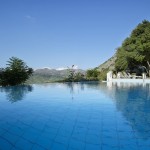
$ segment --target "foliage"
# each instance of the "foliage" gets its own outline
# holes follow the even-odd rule
[[[28,67],[21,59],[15,57],[11,57],[9,60],[6,68],[2,68],[0,72],[0,84],[4,86],[11,85],[16,85],[24,83],[32,74],[33,73],[33,69]]]
[[[147,71],[147,73],[149,69],[150,71],[150,64],[149,66],[150,58],[150,22],[145,20],[137,26],[132,32],[130,36],[131,37],[126,38],[122,44],[122,46],[117,49],[117,59],[115,63],[115,67],[117,71],[129,70],[133,70],[136,68],[143,66]]]
[[[77,72],[74,77],[74,80],[77,81],[81,81],[85,80],[84,76],[81,72]]]
[[[96,69],[89,69],[91,70],[87,70],[86,74],[86,78],[89,80],[98,80],[98,78],[100,74],[98,70]]]
[[[110,69],[104,69],[98,74],[100,74],[98,78],[100,81],[106,81],[107,79],[107,74],[109,70]]]
[[[68,67],[68,77],[63,80],[65,82],[74,82],[85,81],[86,80],[84,76],[85,75],[80,72],[78,72],[74,69],[74,65],[73,64],[71,68]]]
[[[71,68],[68,67],[68,72],[69,74],[67,79],[70,81],[74,81],[75,75],[75,71],[74,66],[73,64]]]
[[[100,81],[106,80],[107,76],[107,72],[109,71],[109,68],[102,69],[101,71],[97,70],[100,68],[97,68],[93,69],[87,70],[86,75],[86,79],[92,81],[90,80],[95,81],[101,80]]]
[[[64,80],[64,81],[71,82],[86,81],[95,81],[102,80],[100,81],[105,80],[106,80],[106,75],[108,71],[108,69],[102,69],[104,70],[100,72],[96,69],[98,68],[93,68],[95,69],[91,69],[86,71],[86,75],[83,75],[83,74],[79,72],[75,72],[75,69],[72,73],[72,69],[70,72],[71,72],[71,75],[67,76],[69,77]],[[71,77],[73,78],[68,78]]]

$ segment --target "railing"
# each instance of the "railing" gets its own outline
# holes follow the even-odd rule
[[[115,78],[114,77],[112,70],[111,72],[110,70],[107,74],[107,81],[112,81],[112,79],[138,79],[144,79],[142,80],[146,79],[146,74],[144,73],[143,72],[142,76],[138,76],[134,74],[135,75],[128,74],[122,75],[124,74],[118,73],[119,74],[115,75]]]

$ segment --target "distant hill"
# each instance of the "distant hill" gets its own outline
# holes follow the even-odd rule
[[[46,68],[42,68],[44,69],[38,69],[34,70],[33,76],[31,76],[29,80],[28,79],[27,83],[40,83],[53,82],[65,79],[68,75],[69,73],[67,69],[61,70],[52,69]],[[80,69],[75,69],[76,72],[81,72],[79,73],[85,74],[85,71]]]
[[[45,68],[43,69],[37,69],[34,71],[34,75],[38,75],[52,77],[52,76],[59,77],[66,77],[68,72],[67,70],[61,70],[51,69]]]
[[[109,59],[99,66],[98,65],[97,70],[102,71],[103,70],[107,70],[105,69],[110,70],[114,70],[115,68],[115,62],[117,58],[115,53],[115,55],[113,56]]]

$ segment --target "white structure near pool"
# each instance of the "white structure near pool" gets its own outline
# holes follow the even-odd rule
[[[117,74],[117,78],[113,78],[113,72],[111,71],[110,70],[107,74],[107,82],[132,82],[136,83],[134,82],[141,83],[150,83],[150,79],[146,78],[145,72],[144,74],[143,72],[142,76],[132,76],[132,79],[131,76],[125,77],[126,78],[121,78],[121,74],[119,73]]]

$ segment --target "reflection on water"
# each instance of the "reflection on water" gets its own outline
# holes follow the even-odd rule
[[[150,84],[126,83],[111,83],[111,87],[110,85],[108,86],[110,94],[111,93],[113,93],[113,95],[115,102],[117,110],[121,112],[122,114],[126,119],[126,120],[130,122],[134,131],[136,131],[137,135],[142,138],[146,138],[146,139],[150,138],[150,132],[147,131],[150,131]]]
[[[26,94],[33,91],[33,87],[30,85],[23,85],[19,86],[14,86],[2,87],[0,88],[0,92],[5,92],[6,94],[7,99],[11,102],[14,103],[12,102],[16,102],[22,100],[23,100]]]
[[[77,82],[73,83],[75,82],[70,82],[63,84],[64,88],[68,88],[70,92],[72,100],[73,99],[74,99],[75,94],[80,93],[78,92],[83,91],[86,89],[84,88],[98,89],[99,86],[100,88],[100,86],[99,82],[95,81],[97,82],[93,81],[95,82]]]
[[[137,84],[129,83],[110,83],[88,82],[84,82],[82,83],[62,83],[48,84],[36,86],[34,92],[38,86],[41,95],[42,95],[42,91],[40,86],[44,86],[44,95],[46,90],[46,89],[50,87],[50,90],[54,89],[54,91],[59,91],[58,88],[62,88],[66,90],[71,93],[71,99],[79,98],[77,97],[81,98],[75,103],[78,103],[81,99],[85,99],[84,103],[88,103],[88,100],[93,98],[94,96],[95,100],[91,104],[95,102],[99,101],[98,106],[99,105],[107,105],[106,103],[102,104],[101,103],[102,99],[104,102],[106,97],[113,103],[109,103],[109,105],[114,105],[115,110],[117,114],[120,114],[120,112],[123,119],[121,119],[127,121],[132,128],[133,132],[135,132],[137,137],[140,138],[146,139],[150,139],[150,84],[141,84],[135,83]],[[8,100],[12,102],[15,102],[24,99],[25,95],[28,93],[33,91],[33,87],[29,85],[22,85],[24,86],[4,87],[0,88],[0,92],[5,92]],[[56,110],[51,106],[57,105],[57,100],[55,101],[55,105],[54,105],[54,101],[53,103],[48,99],[53,99],[54,98],[50,96],[50,98],[47,97],[48,101],[50,105],[51,109],[47,109],[48,111],[52,110]],[[101,93],[106,96],[102,98],[98,96],[93,95],[98,93],[101,92]],[[104,108],[102,107],[98,107],[95,109],[99,112],[98,108],[99,109]],[[59,105],[60,107],[64,107],[66,105]],[[35,99],[37,95],[35,91]],[[88,111],[88,108],[83,109]],[[94,91],[93,94],[89,92]],[[98,100],[101,98],[101,101]],[[82,92],[84,93],[82,96]],[[73,103],[71,103],[72,107]],[[65,100],[67,97],[66,95]],[[75,96],[78,95],[78,97]],[[47,95],[49,94],[48,92]],[[59,92],[58,94],[59,97]],[[108,107],[111,108],[113,107]]]
[[[80,84],[74,83],[66,84],[66,85],[70,90],[72,97],[76,94],[76,91],[81,90],[79,91],[84,91],[84,89],[99,90],[113,101],[114,101],[114,103],[118,112],[121,112],[122,116],[126,119],[126,121],[130,122],[130,124],[133,129],[133,131],[135,131],[138,137],[148,139],[150,138],[150,84],[129,83],[106,83],[108,84],[102,83],[97,83],[99,82],[92,83],[88,82],[90,83],[84,83]]]
[[[69,88],[72,100],[73,98],[74,100],[74,96],[75,86],[76,88],[75,83],[71,82],[67,82],[69,83],[66,83],[67,88]]]

